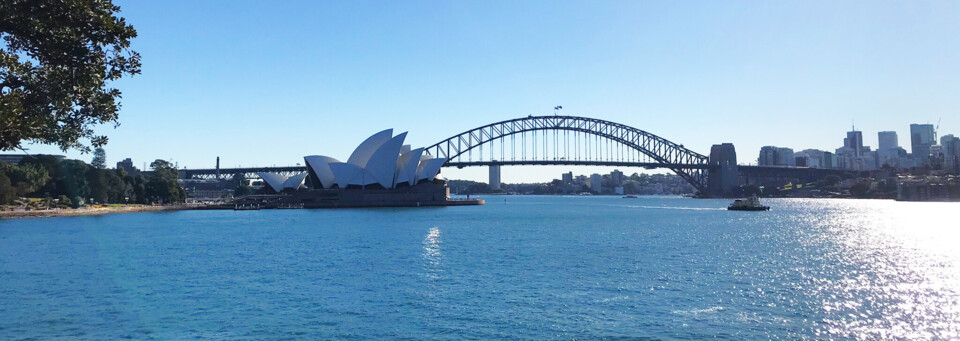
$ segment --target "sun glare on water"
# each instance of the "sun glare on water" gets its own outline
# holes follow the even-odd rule
[[[960,339],[960,248],[957,244],[960,234],[957,222],[943,219],[945,211],[957,210],[960,206],[950,203],[910,203],[883,201],[862,201],[843,206],[843,211],[823,206],[817,225],[826,230],[824,235],[833,237],[834,250],[825,256],[839,264],[827,266],[828,270],[845,271],[840,277],[809,275],[814,285],[810,293],[822,299],[823,309],[829,317],[824,319],[820,336],[840,336],[861,339]]]

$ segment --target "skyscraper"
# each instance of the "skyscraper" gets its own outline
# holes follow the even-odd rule
[[[878,133],[878,138],[879,146],[877,152],[878,161],[880,166],[887,165],[895,167],[899,167],[899,152],[898,137],[895,131],[882,131]]]
[[[884,151],[892,149],[899,147],[898,142],[898,137],[896,131],[882,131],[878,133],[878,139],[879,143],[878,150],[880,151]]]
[[[960,172],[960,139],[951,134],[942,136],[940,140],[945,156],[945,170],[954,173]]]
[[[863,145],[862,132],[854,129],[849,132],[847,132],[847,136],[844,140],[844,146],[852,149],[856,158],[862,156]]]
[[[911,138],[911,151],[915,159],[927,161],[930,155],[930,147],[935,144],[936,144],[934,134],[934,128],[932,124],[910,124]]]
[[[777,147],[773,146],[765,146],[761,148],[760,153],[758,159],[758,165],[763,166],[776,165],[776,151]]]
[[[794,151],[790,148],[771,146],[765,146],[761,148],[758,160],[758,165],[763,166],[795,166]]]
[[[794,153],[793,149],[789,148],[781,147],[776,148],[776,159],[777,165],[782,166],[795,166],[795,160]]]

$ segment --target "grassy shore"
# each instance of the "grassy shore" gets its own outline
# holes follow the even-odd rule
[[[106,214],[119,213],[146,212],[172,211],[179,210],[188,210],[197,208],[193,205],[175,205],[165,206],[133,205],[126,206],[116,205],[109,205],[111,206],[91,207],[72,209],[60,209],[20,211],[0,211],[0,219],[13,218],[38,217],[73,216]]]

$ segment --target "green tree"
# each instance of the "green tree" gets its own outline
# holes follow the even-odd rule
[[[86,178],[89,188],[89,198],[93,199],[95,203],[107,203],[109,200],[109,190],[106,184],[105,174],[105,170],[93,167],[89,167],[86,173]]]
[[[58,190],[63,194],[67,195],[73,202],[74,207],[79,206],[81,201],[89,198],[90,190],[87,174],[90,167],[85,162],[78,160],[62,160],[60,163],[59,175],[56,181]]]
[[[56,196],[66,193],[57,186],[61,183],[57,181],[61,176],[60,168],[61,168],[60,160],[56,157],[47,155],[36,155],[23,158],[18,165],[22,166],[31,166],[43,169],[48,175],[50,180],[37,189],[37,193],[43,194],[43,196]]]
[[[106,169],[106,155],[105,150],[101,147],[97,147],[94,152],[94,156],[91,162],[91,166],[97,169]]]
[[[12,183],[9,178],[4,172],[0,171],[0,205],[8,204],[12,203],[16,198],[17,200],[16,189],[12,185]]]
[[[39,189],[46,184],[50,178],[46,170],[41,167],[29,164],[23,165],[16,165],[3,162],[0,162],[0,172],[5,173],[12,186],[15,190],[16,195],[20,197],[25,197],[35,193]]]
[[[115,14],[121,9],[109,0],[2,0],[0,4],[0,130],[0,150],[9,150],[21,147],[22,141],[31,141],[47,144],[56,144],[62,149],[76,148],[86,153],[91,148],[82,141],[87,141],[96,148],[107,143],[107,137],[94,134],[93,127],[105,123],[118,124],[120,90],[111,87],[110,83],[123,77],[140,73],[140,55],[130,48],[130,40],[138,35],[136,30]]]
[[[72,202],[68,197],[64,195],[60,195],[58,198],[58,207],[61,208],[68,208],[73,206]]]
[[[131,176],[133,175],[124,175],[124,181],[129,187],[130,194],[127,197],[129,198],[129,202],[136,203],[145,204],[149,203],[146,187],[146,181],[143,175]]]
[[[180,187],[178,182],[179,174],[172,164],[167,161],[158,159],[151,163],[151,167],[153,171],[151,177],[146,185],[147,195],[150,199],[164,203],[183,202],[186,196],[184,190]]]

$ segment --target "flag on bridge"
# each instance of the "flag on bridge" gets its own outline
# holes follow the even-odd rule
[[[560,105],[554,107],[556,108],[553,109],[557,110],[562,109],[562,106],[558,106]]]

